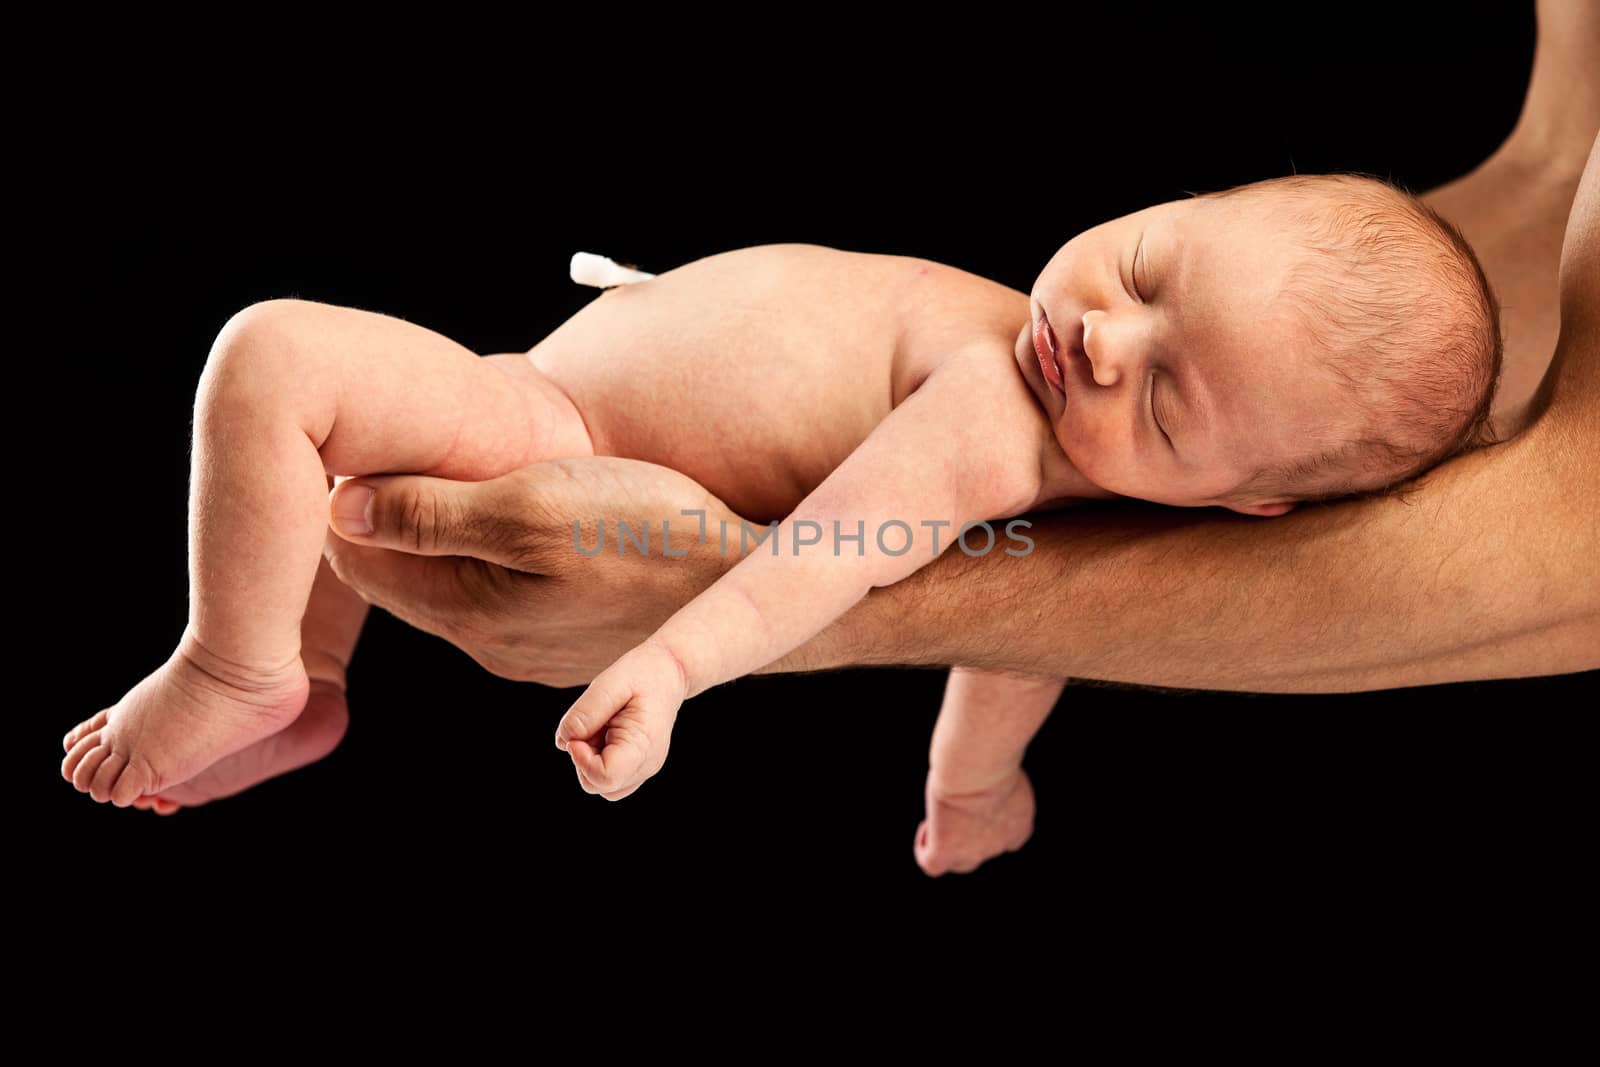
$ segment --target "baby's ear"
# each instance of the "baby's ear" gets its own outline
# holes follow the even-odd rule
[[[1270,504],[1246,505],[1228,505],[1231,509],[1243,514],[1265,517],[1279,516],[1293,510],[1297,502],[1278,502]]]

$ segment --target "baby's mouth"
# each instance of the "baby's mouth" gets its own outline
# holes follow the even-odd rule
[[[1065,396],[1063,377],[1059,361],[1059,343],[1041,306],[1034,326],[1033,339],[1035,353],[1046,381],[1055,390]]]

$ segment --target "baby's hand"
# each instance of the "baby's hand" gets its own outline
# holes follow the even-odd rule
[[[615,801],[632,793],[648,778],[659,771],[667,754],[672,726],[686,691],[685,676],[677,658],[664,647],[648,642],[633,648],[596,677],[559,723],[555,737],[556,746],[570,755],[584,790]]]
[[[918,864],[927,875],[936,876],[949,872],[968,873],[995,856],[1021,848],[1031,836],[1036,806],[1030,780],[1020,767],[997,784],[982,791],[955,793],[940,790],[931,773],[926,785],[926,817],[917,830],[913,849]]]

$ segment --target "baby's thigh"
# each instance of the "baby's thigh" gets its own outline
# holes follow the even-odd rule
[[[508,352],[481,356],[479,362],[500,372],[527,405],[531,422],[536,423],[534,448],[538,459],[594,455],[594,448],[584,418],[568,393],[534,364],[531,352]]]
[[[452,339],[407,320],[362,309],[297,299],[278,299],[256,304],[230,319],[214,345],[197,398],[206,426],[262,428],[287,419],[311,437],[330,476],[412,472],[469,480],[494,477],[568,448],[583,452],[582,421],[563,393],[533,367],[517,368],[510,359],[485,360]]]

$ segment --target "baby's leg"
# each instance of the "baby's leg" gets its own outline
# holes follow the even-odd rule
[[[919,865],[929,874],[970,871],[991,857],[1020,848],[1031,835],[1034,811],[1033,788],[1021,766],[1027,745],[1052,710],[1066,683],[1060,678],[997,674],[956,667],[951,670],[930,751],[930,766],[926,787],[926,819],[917,829],[914,850]]]
[[[234,316],[217,337],[200,381],[195,412],[190,504],[190,618],[175,652],[117,704],[88,719],[67,736],[63,774],[81,790],[120,806],[179,784],[220,759],[285,729],[305,705],[310,686],[300,633],[327,528],[328,475],[415,472],[462,480],[490,479],[542,458],[591,452],[582,419],[561,390],[530,366],[509,370],[432,331],[395,317],[311,301],[286,299],[261,302]]]

